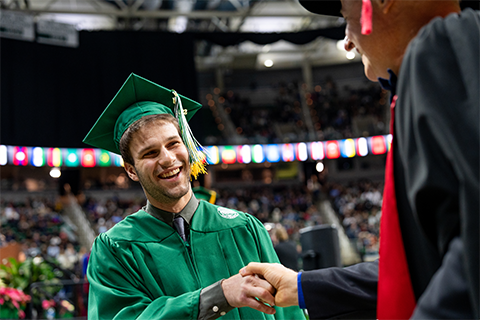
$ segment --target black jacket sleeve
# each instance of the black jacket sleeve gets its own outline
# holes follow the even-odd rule
[[[423,294],[419,297],[413,317],[421,319],[456,318],[479,318],[479,215],[479,162],[480,133],[479,129],[480,91],[480,13],[465,9],[462,14],[432,21],[412,42],[402,64],[400,73],[396,111],[395,132],[398,142],[398,149],[404,171],[406,197],[417,221],[429,242],[434,246],[441,260],[441,265],[431,278]],[[421,268],[411,269],[414,278],[425,273]],[[415,253],[418,248],[410,247],[405,249]]]
[[[301,278],[302,289],[306,305],[310,319],[326,319],[330,318],[343,319],[376,319],[377,281],[378,283],[378,260],[373,262],[365,262],[344,268],[329,268],[303,272]]]

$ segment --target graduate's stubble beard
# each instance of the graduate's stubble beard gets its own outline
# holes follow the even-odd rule
[[[190,179],[189,179],[191,170],[188,164],[184,163],[182,168],[181,177],[181,181],[180,181],[172,187],[168,187],[154,182],[149,178],[143,175],[141,171],[136,170],[137,176],[142,187],[145,193],[157,201],[161,203],[169,204],[173,204],[179,200],[189,192],[190,188]]]

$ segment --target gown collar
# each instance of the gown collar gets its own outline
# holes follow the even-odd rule
[[[173,219],[177,216],[182,216],[185,221],[189,224],[191,224],[191,220],[199,204],[199,201],[192,192],[192,195],[189,201],[185,207],[177,214],[166,211],[158,208],[154,206],[147,200],[147,205],[142,209],[154,217],[164,222],[173,227]]]
[[[387,72],[389,73],[390,77],[389,79],[380,78],[379,76],[378,80],[380,85],[383,89],[391,91],[392,97],[396,94],[397,81],[398,79],[395,73],[390,69],[388,69]]]

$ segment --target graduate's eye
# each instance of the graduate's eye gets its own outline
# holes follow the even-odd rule
[[[182,143],[179,141],[173,141],[169,143],[168,147],[175,147],[180,145]]]
[[[149,151],[143,154],[143,157],[146,158],[152,157],[156,156],[157,152],[154,150],[150,150],[152,151]]]

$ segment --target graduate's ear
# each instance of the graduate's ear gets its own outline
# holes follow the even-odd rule
[[[136,172],[135,167],[131,164],[125,162],[124,164],[124,168],[127,173],[128,176],[134,181],[139,181],[139,179]]]

